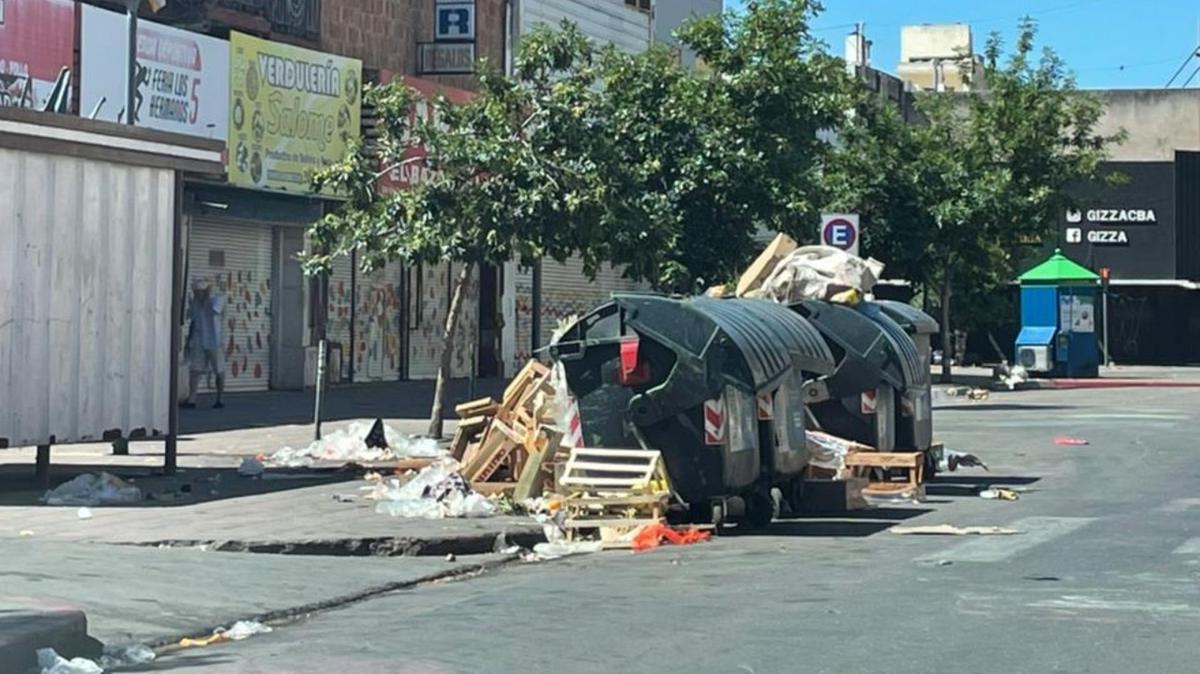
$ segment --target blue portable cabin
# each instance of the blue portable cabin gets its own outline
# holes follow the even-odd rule
[[[1069,259],[1057,249],[1051,257],[1019,277],[1020,286],[1021,330],[1015,343],[1016,362],[1034,375],[1057,377],[1097,377],[1100,360],[1097,333],[1097,295],[1100,277],[1089,269]]]

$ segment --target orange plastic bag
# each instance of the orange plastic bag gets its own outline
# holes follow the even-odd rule
[[[662,524],[651,524],[643,527],[637,532],[632,541],[632,548],[636,553],[658,547],[664,543],[679,545],[685,545],[708,541],[711,537],[711,532],[701,530],[695,527],[691,527],[681,531]]]

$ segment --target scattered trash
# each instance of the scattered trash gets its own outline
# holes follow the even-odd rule
[[[357,496],[350,494],[334,494],[332,497],[335,502],[344,503],[351,503],[356,501]]]
[[[954,563],[950,560],[942,559],[943,560],[938,560],[936,564],[938,566],[948,566],[953,564]]]
[[[237,470],[238,474],[247,477],[259,477],[264,473],[265,467],[263,463],[254,457],[245,457],[242,461]]]
[[[19,532],[19,537],[31,537],[35,535],[35,531],[26,529]]]
[[[994,526],[974,526],[962,527],[946,524],[940,525],[916,526],[895,526],[888,529],[891,533],[899,535],[1011,535],[1023,533],[1016,529]]]
[[[93,514],[89,507],[80,507],[77,511],[77,517],[82,520],[87,520],[92,518]]]
[[[208,646],[227,641],[240,641],[255,635],[273,632],[272,628],[258,621],[237,621],[227,629],[218,627],[211,635],[200,638],[185,638],[180,640],[179,644],[180,648],[201,647]]]
[[[405,483],[393,477],[385,483],[380,479],[368,480],[375,482],[368,497],[379,500],[375,509],[377,513],[400,517],[431,519],[473,517],[487,517],[495,514],[495,507],[487,498],[473,490],[459,472],[459,463],[449,458],[441,458],[423,469]]]
[[[103,655],[100,661],[101,666],[106,669],[117,667],[139,665],[154,661],[156,657],[155,651],[142,643],[119,646],[104,646]]]
[[[836,248],[828,246],[802,246],[783,255],[777,261],[773,258],[756,260],[743,276],[745,280],[739,283],[738,296],[769,299],[779,302],[794,302],[802,300],[835,300],[855,304],[873,288],[882,273],[884,264],[872,258],[863,259]],[[763,277],[760,285],[746,276]]]
[[[287,467],[307,467],[318,461],[338,462],[343,463],[388,461],[403,458],[438,458],[446,455],[445,450],[439,448],[436,440],[403,435],[377,418],[375,421],[357,420],[350,423],[346,428],[332,432],[302,448],[284,447],[266,458],[265,463],[270,466]]]
[[[69,660],[60,656],[53,648],[43,648],[36,651],[38,666],[41,674],[103,674],[103,668],[94,661],[80,657]]]
[[[272,628],[258,621],[237,621],[224,633],[228,639],[235,641],[243,640],[254,635],[273,632]]]
[[[809,430],[806,434],[806,444],[809,455],[809,465],[834,472],[833,479],[841,480],[850,477],[850,472],[846,465],[846,457],[852,452],[860,451],[873,452],[875,448],[819,431]]]
[[[1076,437],[1064,436],[1059,436],[1054,439],[1054,445],[1065,446],[1081,446],[1088,445],[1089,441],[1086,439]]]
[[[532,553],[523,557],[524,561],[530,562],[535,561],[546,561],[579,554],[588,554],[602,551],[604,545],[602,541],[573,541],[560,540],[539,543],[534,546]]]
[[[979,467],[990,472],[990,468],[977,456],[971,453],[959,452],[951,450],[943,450],[942,456],[939,461],[938,466],[938,471],[949,472],[954,472],[960,467]]]
[[[129,504],[140,502],[143,498],[142,491],[137,487],[106,472],[97,474],[89,473],[82,474],[44,494],[42,500],[46,505],[57,506],[87,506]]]
[[[987,488],[979,493],[980,498],[1009,501],[1015,501],[1019,499],[1019,494],[1014,490],[1003,488]]]
[[[1029,374],[1025,367],[1019,365],[1001,369],[997,374],[998,381],[1007,387],[1008,390],[1014,390],[1019,384],[1026,383],[1029,379]]]
[[[632,548],[636,553],[658,547],[665,543],[676,545],[688,545],[711,540],[711,531],[704,531],[694,527],[690,527],[681,531],[663,524],[652,524],[641,527],[634,536],[632,542]]]
[[[952,386],[948,387],[933,388],[931,399],[935,407],[947,404],[960,404],[963,399],[973,402],[984,402],[990,397],[990,390],[983,388],[974,388],[966,386]]]
[[[448,553],[445,558],[445,561],[450,562],[454,562],[458,559],[454,553]]]

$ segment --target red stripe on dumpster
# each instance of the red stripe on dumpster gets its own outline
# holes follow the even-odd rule
[[[705,443],[709,445],[722,445],[725,439],[726,425],[725,405],[723,399],[706,400],[704,404],[705,428]]]
[[[568,440],[570,446],[580,448],[584,447],[584,442],[581,419],[578,403],[573,397],[570,403],[569,415]]]

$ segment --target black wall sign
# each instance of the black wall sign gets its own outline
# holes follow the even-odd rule
[[[1109,185],[1101,181],[1081,185],[1070,191],[1079,208],[1062,213],[1059,222],[1059,246],[1068,257],[1093,269],[1110,267],[1113,279],[1176,279],[1174,162],[1108,162],[1103,169],[1106,174],[1117,172],[1125,177],[1123,184]]]

